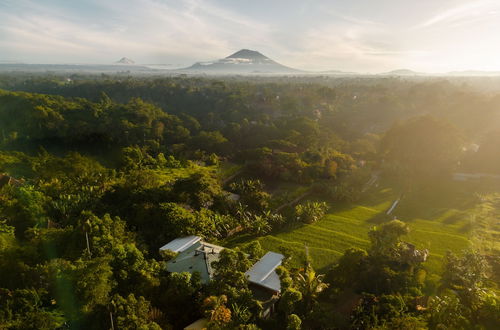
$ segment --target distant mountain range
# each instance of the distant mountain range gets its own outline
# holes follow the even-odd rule
[[[0,62],[0,72],[7,72],[11,71],[24,72],[80,72],[99,73],[99,72],[128,74],[132,73],[145,74],[165,74],[169,75],[188,74],[196,75],[203,74],[222,75],[229,74],[252,74],[313,75],[323,75],[343,77],[356,76],[418,77],[435,76],[463,77],[482,76],[500,76],[500,71],[456,71],[445,73],[430,73],[418,72],[407,69],[400,69],[377,74],[373,74],[354,72],[348,72],[336,70],[315,71],[306,71],[293,68],[283,65],[254,50],[242,49],[233,54],[218,60],[207,62],[198,62],[187,68],[173,69],[171,64],[136,64],[134,60],[124,57],[114,63],[106,64],[28,64],[9,61]]]
[[[124,64],[129,65],[135,64],[135,61],[132,60],[126,57],[123,57],[118,61],[114,63],[120,64]]]
[[[244,49],[224,58],[211,62],[198,62],[187,68],[181,69],[182,71],[216,73],[232,73],[236,74],[261,73],[300,73],[302,71],[288,67],[276,62],[257,51],[247,49]]]
[[[397,69],[399,70],[395,70],[388,72],[382,73],[379,75],[398,76],[410,76],[425,75],[425,73],[416,72],[408,69]]]

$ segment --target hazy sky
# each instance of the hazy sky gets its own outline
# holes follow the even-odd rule
[[[0,60],[33,63],[111,63],[124,56],[134,59],[138,63],[167,63],[179,66],[224,57],[242,48],[257,50],[283,64],[301,69],[318,70],[336,69],[363,72],[377,72],[401,68],[423,71],[443,71],[473,69],[482,70],[500,70],[500,0],[337,0],[323,1],[293,0],[187,0],[0,0]]]

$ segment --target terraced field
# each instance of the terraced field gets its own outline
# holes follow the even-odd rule
[[[318,222],[310,225],[297,224],[296,226],[260,238],[243,237],[227,242],[228,246],[234,246],[257,239],[266,250],[279,251],[283,248],[291,250],[298,265],[304,258],[306,245],[315,266],[319,269],[325,271],[347,249],[351,247],[365,248],[369,247],[368,232],[374,225],[388,219],[385,213],[400,193],[389,187],[382,187],[368,190],[358,204],[338,204],[332,203],[328,214]],[[470,212],[474,208],[476,199],[470,190],[453,183],[441,191],[428,194],[416,196],[409,195],[404,197],[394,212],[397,218],[408,223],[411,229],[410,234],[403,239],[414,244],[419,248],[426,248],[430,250],[430,257],[426,263],[429,270],[440,273],[442,259],[447,250],[458,252],[470,246]]]

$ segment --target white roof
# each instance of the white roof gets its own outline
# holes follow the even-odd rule
[[[274,291],[279,292],[281,288],[280,280],[275,270],[279,266],[280,266],[284,257],[283,255],[278,253],[272,252],[268,252],[256,263],[248,270],[245,274],[250,282],[261,286]]]
[[[184,330],[199,330],[206,329],[208,321],[207,319],[200,319],[185,327]]]
[[[160,248],[160,251],[169,250],[173,252],[182,252],[201,240],[201,237],[192,235],[193,236],[189,236],[175,239]]]

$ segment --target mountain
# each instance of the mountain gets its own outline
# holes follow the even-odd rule
[[[253,73],[298,73],[302,71],[287,67],[276,62],[257,51],[247,49],[243,49],[231,55],[213,62],[198,62],[191,66],[182,70],[186,71],[210,73],[234,73],[238,74]]]
[[[397,69],[399,70],[395,70],[388,72],[379,74],[381,75],[400,76],[411,76],[422,75],[422,73],[417,72],[407,69]]]
[[[328,71],[313,72],[316,74],[332,75],[345,76],[360,75],[360,73],[350,71],[332,70],[326,70]]]
[[[123,57],[118,61],[114,63],[121,64],[126,64],[128,65],[135,64],[135,61],[132,60],[126,57]]]

